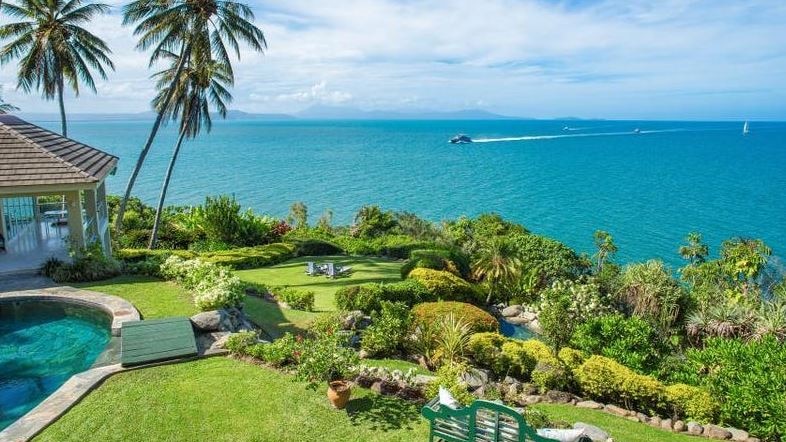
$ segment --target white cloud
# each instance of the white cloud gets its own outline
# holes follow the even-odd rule
[[[253,4],[259,25],[264,29],[270,48],[264,56],[245,50],[236,66],[235,107],[248,111],[292,112],[314,103],[341,104],[370,108],[419,108],[452,109],[478,105],[503,113],[541,117],[571,115],[604,117],[655,118],[786,118],[786,2],[779,0],[754,0],[743,2],[720,2],[709,0],[575,0],[568,3],[509,0],[346,0],[338,3],[321,0],[292,0],[282,5]],[[99,96],[85,95],[68,103],[69,109],[85,112],[146,110],[153,91],[145,54],[135,51],[131,29],[122,27],[117,13],[92,23],[90,29],[107,40],[115,53],[117,72],[99,87]],[[55,106],[6,88],[6,98],[27,110],[55,110]],[[13,83],[14,67],[6,66],[0,72],[2,84]]]

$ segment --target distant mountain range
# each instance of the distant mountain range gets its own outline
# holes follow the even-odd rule
[[[253,113],[237,110],[229,110],[227,116],[227,120],[250,120],[275,121],[301,119],[324,120],[484,120],[523,119],[519,117],[506,116],[479,109],[470,109],[455,111],[431,111],[427,110],[413,111],[387,111],[379,110],[369,111],[348,107],[316,105],[293,114],[273,113]],[[132,121],[151,120],[155,118],[155,114],[150,111],[137,113],[100,114],[96,113],[76,113],[68,114],[69,121]],[[19,112],[19,117],[32,121],[59,121],[59,114],[51,113]]]

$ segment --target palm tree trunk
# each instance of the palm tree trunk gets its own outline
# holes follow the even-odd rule
[[[165,178],[162,187],[156,211],[155,219],[148,248],[152,249],[156,246],[159,227],[165,199],[173,170],[182,144],[185,136],[186,130],[181,130],[166,172]]]
[[[494,290],[494,285],[490,283],[490,287],[489,292],[486,299],[486,305],[490,305]]]
[[[168,93],[157,115],[156,119],[146,142],[141,151],[134,168],[129,178],[124,194],[119,205],[115,223],[115,230],[119,233],[122,229],[122,224],[127,204],[130,198],[136,180],[159,129],[162,123],[165,112],[173,98],[176,84],[191,52],[190,46],[184,46],[182,50],[178,66]]]
[[[63,91],[64,87],[62,73],[60,73],[57,83],[57,91],[59,104],[59,108],[61,120],[61,132],[63,137],[67,137],[67,126],[65,109],[64,104],[64,95]]]

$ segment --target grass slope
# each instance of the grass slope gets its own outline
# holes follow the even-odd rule
[[[326,257],[304,257],[296,258],[275,266],[246,270],[237,271],[236,274],[243,280],[264,284],[269,287],[283,286],[314,291],[315,295],[315,310],[320,311],[335,311],[334,298],[335,291],[341,287],[372,282],[394,282],[400,280],[400,271],[401,263],[381,258],[336,256]],[[307,261],[312,261],[321,263],[332,262],[342,266],[352,266],[352,272],[350,276],[336,279],[329,279],[324,276],[309,276],[304,273]]]
[[[379,396],[369,391],[356,388],[347,410],[338,411],[331,408],[322,389],[315,391],[306,389],[303,383],[293,382],[291,377],[269,369],[226,358],[211,358],[188,363],[155,367],[122,373],[111,378],[35,439],[41,441],[191,441],[405,441],[427,440],[428,428],[426,421],[420,418],[419,407],[390,397]]]
[[[88,283],[74,284],[75,286],[89,290],[117,296],[130,301],[140,312],[144,319],[150,319],[177,316],[192,316],[198,312],[189,294],[182,288],[171,282],[164,281],[151,277],[136,275],[123,275],[107,280]]]

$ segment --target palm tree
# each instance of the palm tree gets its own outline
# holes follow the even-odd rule
[[[114,66],[108,55],[111,51],[105,42],[80,26],[87,24],[94,16],[109,13],[109,5],[86,2],[82,0],[16,0],[16,3],[3,3],[0,11],[23,21],[3,25],[0,29],[0,39],[13,39],[0,50],[0,65],[19,58],[17,87],[28,93],[34,89],[40,91],[46,100],[58,99],[63,136],[68,136],[63,94],[66,82],[78,97],[80,82],[96,93],[93,70],[103,79],[107,79],[106,66],[114,71]]]
[[[687,244],[680,246],[679,253],[682,257],[690,262],[690,264],[699,264],[705,262],[706,258],[709,253],[709,249],[707,245],[703,243],[701,234],[697,232],[690,232],[686,238]]]
[[[160,91],[153,101],[160,114],[167,114],[171,117],[179,119],[179,134],[165,176],[156,210],[156,215],[148,248],[155,248],[165,200],[172,173],[182,145],[185,139],[193,139],[200,133],[203,127],[209,132],[213,126],[210,111],[211,104],[222,117],[226,117],[227,105],[233,99],[228,89],[233,83],[231,68],[227,64],[209,58],[209,51],[193,50],[185,67],[180,61],[180,57],[174,53],[162,54],[173,61],[172,67],[157,74]],[[174,85],[175,91],[169,91]]]
[[[617,247],[613,241],[613,237],[608,232],[601,230],[594,231],[594,241],[597,248],[597,252],[595,256],[597,261],[597,271],[599,274],[602,270],[604,263],[614,255],[618,251]]]
[[[505,284],[509,284],[521,276],[521,268],[522,264],[519,256],[519,252],[512,242],[503,237],[494,237],[493,239],[482,245],[478,252],[478,256],[472,266],[472,272],[475,278],[480,281],[485,281],[489,287],[489,292],[486,299],[488,305],[491,301],[496,289]]]
[[[258,52],[263,52],[267,46],[263,32],[252,23],[254,16],[250,8],[244,4],[228,0],[136,0],[124,7],[124,25],[137,24],[133,34],[139,36],[137,48],[141,50],[153,49],[149,62],[150,67],[163,58],[170,58],[173,53],[179,54],[176,67],[171,80],[176,82],[194,50],[194,43],[197,38],[209,41],[209,50],[213,55],[212,59],[225,65],[230,79],[235,80],[227,47],[234,51],[238,59],[240,58],[239,45],[242,41]],[[116,229],[121,230],[126,206],[131,194],[136,180],[162,123],[173,116],[167,111],[177,89],[173,83],[163,90],[167,90],[166,94],[158,98],[157,116],[128,181],[123,198],[121,199],[116,218]]]

